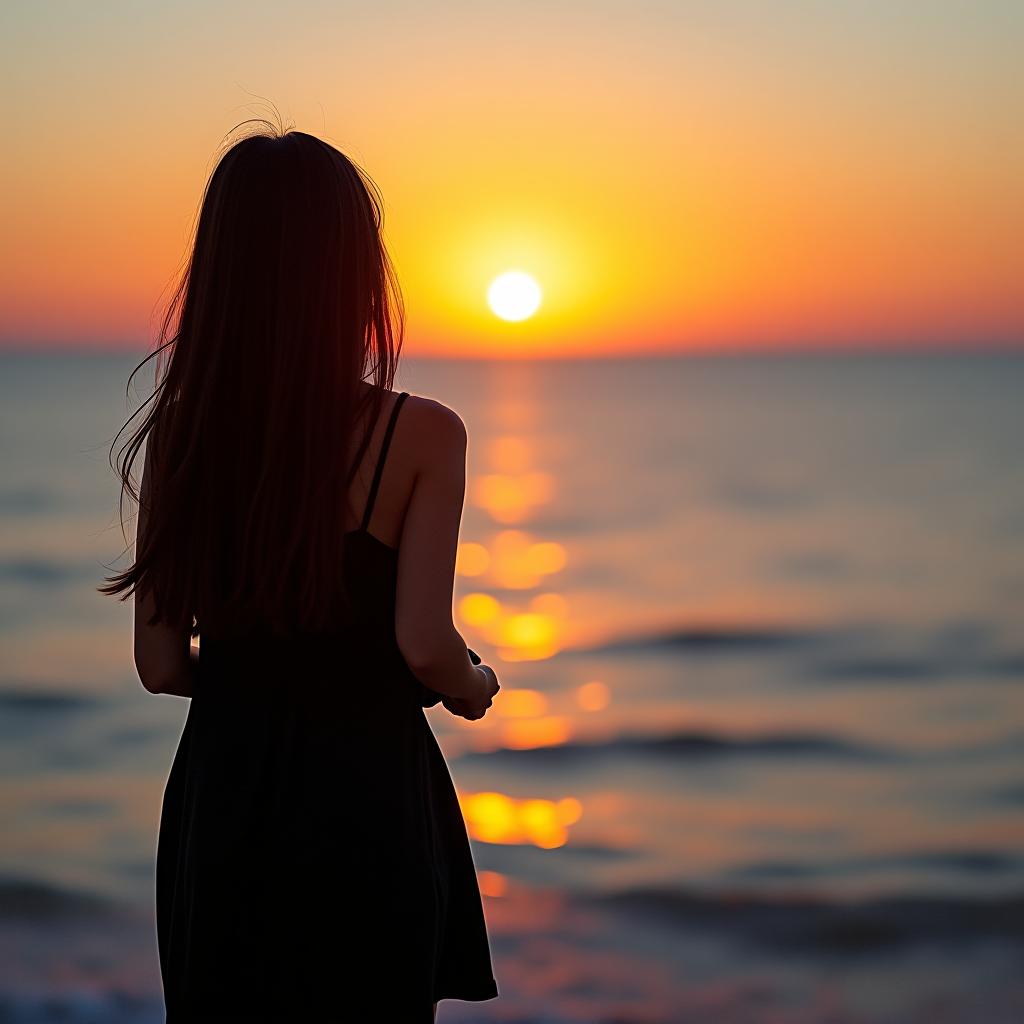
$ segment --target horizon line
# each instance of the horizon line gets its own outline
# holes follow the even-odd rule
[[[988,355],[1024,355],[1024,337],[1004,339],[988,339],[971,342],[940,340],[931,341],[842,343],[831,344],[795,343],[774,345],[734,343],[715,347],[705,345],[680,349],[652,348],[645,349],[542,353],[473,353],[400,352],[398,359],[428,362],[567,362],[628,360],[775,357],[819,357],[945,355],[955,356]],[[141,361],[156,354],[154,348],[138,349],[128,345],[5,344],[0,340],[0,356],[34,356],[135,357]]]

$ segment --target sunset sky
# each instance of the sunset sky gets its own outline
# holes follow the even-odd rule
[[[1018,72],[1024,5],[1007,2],[766,2],[373,2],[42,2],[5,4],[0,25],[6,115],[0,236],[0,346],[146,349],[186,246],[199,199],[223,135],[241,120],[279,110],[287,124],[330,140],[369,171],[385,196],[385,227],[408,307],[405,355],[570,355],[763,348],[1020,345],[1024,337],[1021,273],[1024,226],[1024,100]],[[486,304],[489,283],[510,268],[531,273],[544,294],[538,311],[522,322],[501,321]]]

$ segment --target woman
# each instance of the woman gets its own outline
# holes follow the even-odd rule
[[[440,999],[487,1000],[498,995],[468,836],[452,780],[422,708],[441,701],[451,714],[479,720],[500,688],[492,668],[474,662],[451,619],[454,567],[465,489],[466,429],[458,414],[436,401],[391,391],[404,320],[400,296],[381,236],[381,201],[371,180],[338,150],[309,134],[260,125],[225,150],[207,183],[188,265],[162,324],[154,405],[120,452],[122,486],[139,501],[135,562],[99,589],[135,601],[134,659],[146,690],[192,698],[164,793],[156,858],[157,933],[168,1024],[211,1022],[433,1021]],[[147,454],[138,495],[132,485],[131,466],[144,440]]]

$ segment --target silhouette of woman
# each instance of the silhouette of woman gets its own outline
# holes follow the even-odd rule
[[[498,996],[473,858],[453,781],[423,709],[441,700],[450,713],[475,721],[484,715],[499,687],[494,671],[469,652],[451,616],[455,559],[465,491],[466,429],[461,417],[440,402],[391,390],[404,322],[401,297],[382,238],[382,202],[373,181],[337,149],[316,137],[260,120],[223,150],[205,189],[188,263],[164,317],[154,356],[159,356],[151,409],[120,451],[121,487],[139,502],[135,562],[97,589],[135,601],[134,660],[144,688],[192,698],[163,796],[156,857],[157,936],[167,1022],[433,1021],[441,998],[483,1001]],[[132,486],[131,467],[144,441],[147,450],[139,492]]]

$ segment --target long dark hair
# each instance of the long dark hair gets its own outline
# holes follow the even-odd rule
[[[190,254],[164,316],[155,350],[134,368],[127,384],[148,360],[158,356],[151,410],[120,450],[121,526],[126,491],[146,509],[145,535],[137,540],[134,564],[96,589],[110,595],[152,594],[157,611],[148,621],[188,628],[192,636],[258,623],[277,633],[326,627],[351,610],[342,580],[349,490],[394,377],[404,326],[403,300],[382,237],[383,203],[375,183],[352,160],[321,139],[259,119],[235,127],[256,125],[224,150],[206,184]],[[146,440],[146,495],[134,489],[130,469]],[[363,418],[369,423],[355,456],[348,458],[352,434]],[[115,435],[112,449],[144,404]],[[359,393],[368,372],[373,386]]]

